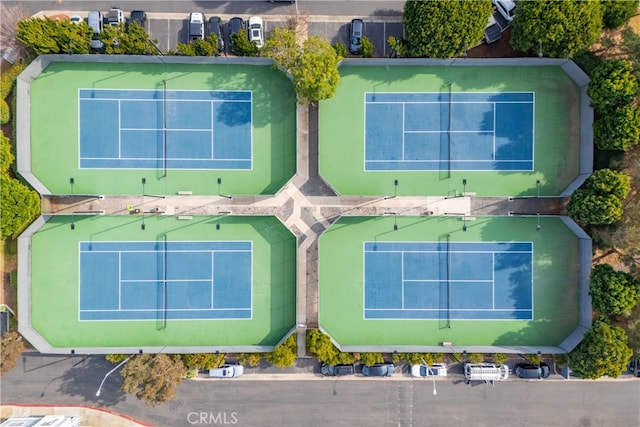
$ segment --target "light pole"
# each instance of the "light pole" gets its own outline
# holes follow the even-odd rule
[[[433,395],[437,395],[437,391],[435,381],[435,373],[431,371],[428,364],[423,360],[425,359],[421,359],[422,362],[426,368],[425,375],[426,373],[425,379],[428,375],[432,377],[433,385]]]
[[[141,205],[142,217],[141,230],[145,230],[146,226],[145,227],[144,216],[144,208],[145,210],[144,203],[145,187],[146,183],[146,179],[144,176],[142,179],[141,177],[142,191],[142,207]]]
[[[99,386],[99,387],[96,393],[96,397],[100,396],[101,389],[106,380],[108,376],[118,369],[128,361],[132,356],[129,356],[120,363],[106,374],[103,379]]]
[[[536,181],[537,196],[535,197],[539,198],[540,196],[540,188],[541,182],[538,178]]]

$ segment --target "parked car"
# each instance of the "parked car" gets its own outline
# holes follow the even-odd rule
[[[321,367],[321,371],[322,375],[327,376],[343,376],[352,375],[356,372],[353,365],[333,365],[323,364]]]
[[[362,46],[361,45],[361,41],[363,34],[363,27],[364,25],[362,19],[352,19],[350,26],[349,49],[351,54],[357,55],[361,53]]]
[[[204,39],[204,15],[199,12],[195,12],[190,14],[188,28],[188,42],[191,43],[198,39]]]
[[[385,363],[381,364],[377,364],[369,366],[363,366],[362,371],[363,376],[369,376],[384,377],[393,375],[395,366],[391,363]]]
[[[70,16],[70,22],[74,24],[79,24],[83,22],[85,20],[79,15],[74,15]]]
[[[233,35],[239,33],[245,29],[245,24],[241,17],[233,17],[229,22],[229,30],[230,48],[232,52],[234,52],[233,39]]]
[[[221,367],[209,370],[209,377],[216,378],[233,378],[238,377],[242,375],[244,371],[244,367],[241,365],[225,365]]]
[[[516,5],[513,0],[493,0],[494,5],[498,11],[504,18],[506,21],[510,22],[514,19],[515,13],[515,9]]]
[[[222,27],[222,23],[221,18],[217,16],[214,16],[209,18],[208,24],[208,28],[209,34],[216,34],[218,41],[218,51],[221,52],[224,50],[224,37]]]
[[[430,377],[434,376],[437,377],[447,377],[447,369],[446,365],[437,363],[429,366],[424,364],[414,365],[411,366],[411,375],[414,377]]]
[[[99,35],[103,30],[103,24],[104,20],[102,12],[98,11],[89,11],[87,20],[88,24],[93,30],[93,34],[92,38],[90,42],[90,48],[97,50],[102,49],[104,46],[103,42],[100,40]]]
[[[490,44],[500,39],[502,33],[502,29],[492,14],[489,18],[488,23],[484,31],[484,37],[487,44]]]
[[[258,48],[262,47],[264,43],[263,32],[263,22],[261,18],[256,16],[254,16],[249,19],[248,24],[248,33],[249,41],[254,43]]]
[[[145,28],[146,23],[147,19],[147,15],[145,11],[139,10],[135,10],[131,12],[129,21],[129,25],[132,23],[136,23],[139,27]]]
[[[121,24],[125,23],[125,19],[123,10],[119,8],[115,7],[112,7],[108,12],[107,16],[108,18],[108,24],[111,26],[117,26]]]
[[[520,378],[539,378],[537,379],[549,377],[550,373],[549,366],[545,363],[541,363],[540,365],[526,364],[518,364],[515,371],[516,375]]]

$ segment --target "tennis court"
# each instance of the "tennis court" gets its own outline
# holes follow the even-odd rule
[[[29,130],[29,143],[20,151],[30,155],[21,166],[21,173],[32,173],[51,194],[83,194],[128,195],[141,193],[141,177],[147,178],[144,190],[147,194],[168,195],[182,193],[197,195],[236,194],[274,194],[296,173],[296,98],[290,79],[274,68],[270,59],[257,59],[252,65],[229,63],[212,57],[194,65],[193,58],[173,57],[170,65],[150,56],[130,57],[127,61],[73,62],[72,57],[41,58],[44,68],[34,70],[29,89],[25,123]],[[218,178],[223,186],[217,188]]]
[[[186,242],[161,240],[156,242],[80,242],[80,305],[79,310],[80,320],[153,320],[206,319],[251,319],[252,242],[232,241]]]
[[[169,90],[165,88],[155,90],[79,89],[79,136],[80,168],[169,169],[251,169],[252,165],[252,95],[251,91],[215,91]]]
[[[532,270],[533,248],[532,242],[446,242],[364,242],[364,313],[366,319],[436,319],[531,320],[533,316],[533,280]]]
[[[579,239],[560,217],[477,217],[465,223],[461,218],[431,216],[365,217],[343,216],[319,237],[319,324],[345,351],[366,351],[379,345],[390,351],[427,351],[424,346],[441,347],[443,342],[453,342],[455,346],[557,346],[576,329],[579,317]]]
[[[370,171],[381,170],[487,170],[528,171],[533,170],[533,148],[534,92],[475,93],[457,92],[437,92],[433,93],[365,93],[365,169]]]
[[[195,216],[189,220],[181,220],[174,216],[151,216],[145,219],[146,229],[140,229],[140,219],[128,215],[72,216],[55,215],[39,220],[40,226],[30,239],[30,296],[24,300],[31,317],[23,319],[24,325],[29,324],[54,352],[61,348],[91,348],[94,354],[114,352],[113,348],[150,349],[167,352],[210,351],[214,345],[243,351],[263,351],[276,344],[296,323],[296,238],[277,218],[268,216]]]

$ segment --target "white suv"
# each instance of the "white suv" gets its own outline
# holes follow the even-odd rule
[[[262,47],[264,43],[263,32],[263,22],[260,17],[254,16],[249,19],[248,26],[248,33],[249,41],[255,43],[258,48]]]
[[[507,22],[511,22],[514,18],[515,14],[515,9],[516,5],[514,1],[510,0],[493,0],[494,5],[499,12],[504,18]]]

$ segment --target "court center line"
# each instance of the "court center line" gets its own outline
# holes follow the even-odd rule
[[[401,251],[401,309],[404,309],[404,294],[405,290],[404,285],[404,271],[405,273],[404,266],[404,251]]]
[[[215,127],[214,122],[215,124],[215,115],[214,111],[216,107],[216,103],[215,105],[213,101],[211,101],[211,160],[214,160],[216,157],[213,150],[214,150],[214,143]]]
[[[402,130],[401,141],[402,159],[400,160],[405,160],[405,132],[406,128],[405,113],[406,115],[405,103],[402,103]]]
[[[118,123],[118,142],[117,140],[118,148],[118,159],[122,159],[122,152],[121,135],[122,131],[121,124],[121,113],[122,103],[120,99],[118,101],[118,115],[117,119]]]
[[[492,252],[492,302],[492,309],[495,310],[495,252]]]
[[[213,276],[214,272],[215,258],[216,254],[215,251],[211,251],[211,308],[213,311]]]
[[[497,104],[495,101],[493,104],[493,133],[492,131],[493,137],[493,145],[492,158],[495,162],[496,156],[496,128],[497,118],[496,120],[497,112]]]
[[[121,298],[122,300],[122,252],[118,250],[118,310],[116,311],[121,311],[122,309]]]

